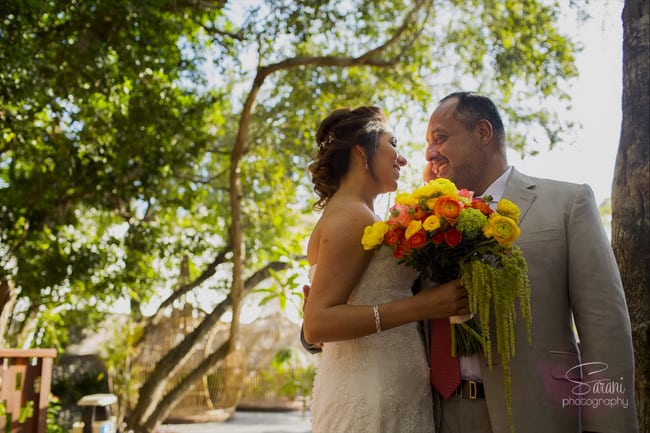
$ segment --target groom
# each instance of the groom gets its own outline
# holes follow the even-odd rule
[[[458,187],[474,191],[476,196],[491,195],[495,201],[506,198],[518,205],[521,211],[519,245],[527,261],[531,286],[532,346],[528,342],[522,321],[517,322],[516,353],[511,362],[512,409],[515,432],[630,432],[638,432],[634,392],[634,365],[630,324],[625,297],[616,262],[602,225],[593,194],[589,186],[528,177],[507,164],[504,127],[497,108],[487,97],[467,92],[456,92],[442,99],[430,118],[427,133],[425,181],[440,177],[451,179]],[[437,432],[483,432],[504,433],[510,431],[504,397],[503,370],[495,355],[491,369],[483,356],[461,357],[459,364],[461,382],[447,399],[435,391]],[[438,359],[430,359],[432,367]]]

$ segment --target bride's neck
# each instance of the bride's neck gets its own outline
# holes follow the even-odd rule
[[[352,201],[364,203],[374,214],[374,202],[376,198],[376,195],[366,193],[360,188],[356,188],[352,186],[348,187],[341,186],[337,192],[333,195],[329,202],[334,204],[343,202],[348,201]]]

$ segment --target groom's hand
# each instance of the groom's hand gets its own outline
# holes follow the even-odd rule
[[[323,346],[323,342],[316,343],[312,343],[307,341],[304,337],[303,329],[301,326],[301,341],[306,350],[310,351],[312,353],[316,353],[320,352]],[[308,298],[310,289],[310,285],[303,285],[303,293],[304,297],[303,304],[303,315],[304,311]]]
[[[424,183],[428,183],[428,182],[437,178],[437,174],[434,168],[433,162],[429,161],[427,161],[423,171],[423,179]]]
[[[451,316],[469,314],[469,302],[466,289],[462,287],[459,280],[454,280],[437,286],[425,288],[417,296],[423,296],[425,305],[428,305],[427,319],[443,318]]]
[[[302,291],[303,289],[303,296],[304,294],[303,301],[303,315],[304,313],[304,312],[308,297],[310,289],[310,286],[308,285],[304,285]]]

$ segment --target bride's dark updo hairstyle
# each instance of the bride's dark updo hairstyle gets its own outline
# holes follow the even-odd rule
[[[341,108],[334,111],[322,121],[317,131],[316,138],[317,147],[315,156],[309,167],[315,191],[319,198],[314,205],[314,209],[322,209],[340,186],[341,178],[348,172],[351,154],[354,145],[360,145],[365,151],[368,168],[373,175],[371,163],[374,157],[379,142],[380,134],[385,131],[386,118],[383,112],[379,107],[371,106],[362,106],[354,109]]]

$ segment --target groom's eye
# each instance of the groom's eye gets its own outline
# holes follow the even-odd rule
[[[433,141],[432,139],[434,145],[440,145],[446,141],[448,137],[443,135],[438,135],[433,137]]]

